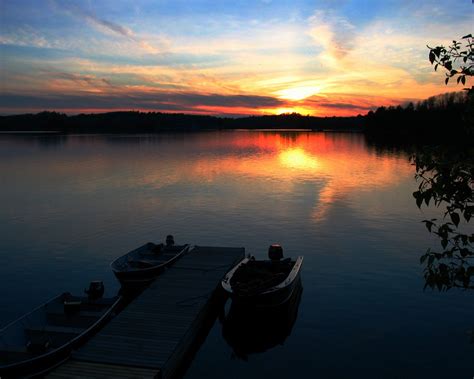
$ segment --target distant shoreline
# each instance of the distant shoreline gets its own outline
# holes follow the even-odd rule
[[[291,114],[255,116],[236,118],[182,114],[176,113],[155,113],[129,112],[125,111],[93,114],[82,114],[70,116],[55,112],[43,112],[36,114],[29,114],[6,116],[0,116],[0,133],[36,133],[40,132],[69,134],[74,133],[155,133],[175,131],[236,130],[324,131],[362,131],[364,116],[346,117],[326,117],[304,116],[295,113]]]
[[[336,116],[328,117],[306,116],[296,113],[276,115],[246,116],[237,118],[179,113],[124,111],[70,115],[47,111],[35,114],[0,116],[0,134],[41,134],[60,134],[64,135],[79,134],[148,134],[235,130],[287,132],[298,131],[364,133],[370,141],[413,143],[420,144],[433,142],[442,144],[453,143],[464,143],[471,140],[474,134],[473,123],[474,117],[473,104],[474,98],[462,92],[452,92],[429,98],[416,104],[410,103],[404,107],[400,106],[380,107],[364,115],[341,117]]]
[[[23,130],[13,131],[7,130],[5,131],[0,131],[0,134],[59,134],[62,133],[58,131],[38,130]]]

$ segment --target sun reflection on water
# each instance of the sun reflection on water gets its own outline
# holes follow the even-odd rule
[[[38,162],[32,162],[27,169],[31,177],[43,167],[48,167],[48,172],[41,174],[41,179],[57,185],[59,178],[68,177],[73,164],[75,175],[71,180],[76,192],[84,196],[96,193],[98,186],[106,186],[123,191],[140,191],[150,194],[150,199],[137,201],[135,205],[147,209],[151,202],[156,205],[163,196],[169,196],[176,191],[184,191],[193,204],[205,204],[209,200],[208,191],[216,191],[222,196],[223,188],[235,204],[250,204],[256,199],[272,197],[280,199],[283,205],[289,199],[307,199],[307,207],[313,223],[324,221],[332,208],[342,203],[358,208],[360,193],[394,187],[405,178],[412,176],[412,168],[405,156],[396,154],[380,154],[367,148],[362,135],[355,135],[305,132],[245,131],[246,132],[202,133],[183,138],[169,137],[153,137],[119,138],[120,144],[112,144],[104,137],[95,137],[86,141],[85,137],[71,138],[67,145],[71,152],[87,144],[92,153],[78,162],[72,152],[69,161],[46,155]],[[6,161],[0,163],[0,170],[14,176],[20,169]],[[132,145],[140,143],[140,150]]]
[[[318,166],[318,162],[315,157],[312,156],[306,152],[301,148],[291,148],[281,152],[279,155],[279,160],[282,165],[293,169],[312,170],[316,169]]]

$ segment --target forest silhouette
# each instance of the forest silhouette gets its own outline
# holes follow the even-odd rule
[[[176,113],[144,112],[126,111],[92,114],[67,115],[62,113],[46,111],[41,113],[4,116],[0,116],[0,131],[6,132],[33,131],[52,131],[62,133],[156,133],[166,131],[189,131],[239,129],[300,129],[364,132],[373,139],[400,139],[409,140],[456,139],[467,134],[469,121],[469,109],[473,107],[473,90],[454,92],[431,97],[415,104],[411,103],[401,106],[380,107],[363,115],[348,117],[324,117],[306,116],[296,113],[275,115],[252,116],[236,118]]]

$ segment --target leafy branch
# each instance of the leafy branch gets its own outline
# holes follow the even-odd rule
[[[451,77],[457,76],[457,84],[461,82],[464,86],[466,82],[466,76],[470,76],[474,75],[474,40],[472,34],[468,34],[461,38],[462,42],[454,40],[450,46],[446,47],[442,45],[434,47],[426,46],[430,49],[429,56],[429,60],[432,65],[434,64],[435,72],[440,65],[447,70],[445,81],[447,85]]]
[[[424,273],[425,279],[425,287],[436,288],[440,290],[447,290],[454,287],[469,288],[474,289],[474,233],[468,233],[459,231],[462,223],[466,228],[474,213],[474,164],[473,160],[474,152],[472,148],[466,152],[453,150],[441,152],[426,151],[413,156],[412,161],[416,168],[415,178],[420,182],[418,190],[413,193],[417,205],[420,209],[424,203],[428,207],[432,201],[436,207],[445,206],[444,218],[440,223],[437,219],[423,220],[428,231],[438,236],[442,247],[441,251],[434,251],[430,249],[420,258],[420,262],[426,265]]]

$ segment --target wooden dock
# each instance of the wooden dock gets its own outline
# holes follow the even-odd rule
[[[220,280],[230,268],[246,254],[244,248],[195,247],[191,252],[183,257],[165,272],[95,336],[82,347],[73,353],[70,359],[48,374],[47,378],[171,378],[179,374],[186,362],[197,348],[199,338],[211,327],[217,314],[218,304],[218,291]]]

